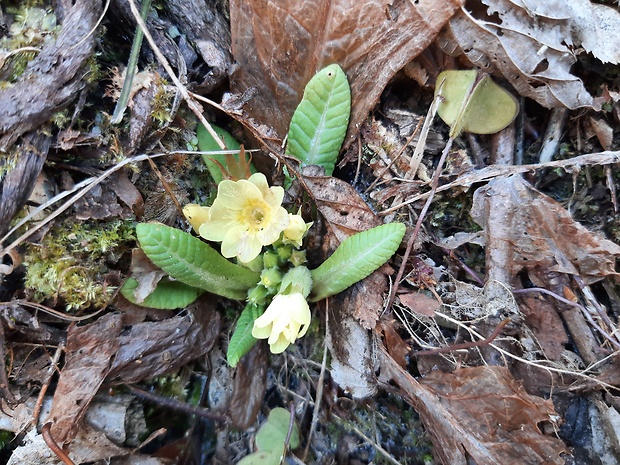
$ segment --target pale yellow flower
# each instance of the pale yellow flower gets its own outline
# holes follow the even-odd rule
[[[281,353],[291,344],[295,343],[296,339],[302,337],[307,331],[310,323],[311,315],[308,304],[303,294],[297,292],[288,294],[279,294],[275,296],[263,315],[255,320],[252,332],[253,337],[260,339],[267,339],[270,346],[270,351],[275,354]]]
[[[260,254],[262,247],[274,243],[289,223],[289,217],[285,209],[281,206],[285,190],[280,186],[269,187],[265,176],[260,173],[256,173],[247,180],[232,181],[224,180],[220,182],[216,199],[209,211],[209,219],[199,227],[199,234],[204,238],[211,241],[222,242],[221,249],[222,255],[228,258],[237,257],[244,263],[250,262]]]
[[[297,247],[301,247],[305,236],[312,223],[306,223],[303,219],[301,215],[294,215],[289,212],[289,224],[283,232],[283,243],[287,244],[291,244]]]
[[[201,206],[197,204],[187,204],[183,209],[184,215],[194,230],[198,233],[200,226],[204,223],[208,221],[209,217],[209,213],[210,207]]]

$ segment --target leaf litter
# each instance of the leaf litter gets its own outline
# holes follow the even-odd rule
[[[553,434],[565,410],[548,399],[552,388],[571,389],[569,383],[578,380],[580,389],[592,389],[596,382],[618,383],[609,373],[614,360],[617,316],[611,291],[607,308],[600,307],[601,282],[608,286],[617,279],[618,245],[581,226],[564,206],[533,188],[519,173],[551,167],[578,168],[584,165],[618,164],[618,152],[604,152],[538,165],[476,169],[470,164],[437,191],[462,196],[473,183],[491,182],[475,190],[472,216],[483,228],[486,280],[485,289],[466,282],[467,266],[445,265],[432,287],[435,299],[418,293],[432,286],[411,280],[395,284],[389,266],[328,302],[328,308],[315,314],[328,316],[328,345],[332,351],[331,379],[355,398],[371,396],[382,403],[382,389],[398,395],[415,407],[433,439],[435,460],[456,465],[470,458],[479,463],[561,463],[573,451]],[[231,91],[249,95],[242,113],[229,112],[252,130],[278,157],[283,154],[272,142],[283,137],[307,79],[326,63],[340,62],[350,78],[354,108],[347,141],[349,145],[390,81],[404,79],[397,73],[438,37],[443,49],[505,79],[522,95],[546,107],[599,108],[601,102],[583,86],[587,79],[574,65],[581,48],[603,62],[617,63],[618,12],[612,8],[577,0],[569,2],[493,1],[470,2],[460,11],[462,2],[407,2],[384,5],[379,2],[353,3],[342,0],[324,1],[316,5],[267,2],[231,2],[232,46],[238,65],[231,78]],[[102,386],[137,382],[174,371],[208,354],[216,364],[223,326],[216,301],[203,298],[201,307],[187,309],[175,316],[150,310],[136,315],[108,313],[90,323],[71,326],[66,334],[66,356],[56,387],[52,412],[56,441],[74,438],[70,447],[78,464],[87,461],[75,451],[100,440],[85,436],[90,430],[79,419],[88,417]],[[283,381],[281,360],[268,362],[260,345],[241,362],[236,374],[221,379],[236,386],[223,405],[237,427],[247,428],[266,412],[262,401],[295,399],[298,411],[307,409],[319,374],[312,365],[313,346],[306,342],[287,359],[294,366]],[[387,194],[373,207],[345,180],[304,171],[299,178],[321,215],[325,229],[313,240],[328,253],[347,236],[381,223]],[[84,198],[83,218],[141,215],[142,197],[124,172]],[[29,314],[15,318],[18,309],[3,304],[2,323],[13,354],[16,334],[26,334],[32,341],[51,340],[61,342],[65,333]],[[400,220],[415,223],[418,201],[425,195],[423,181],[404,189],[398,176],[386,180],[387,189],[404,192],[405,204],[390,206]],[[134,130],[125,143],[129,154],[149,136],[160,138],[149,121],[134,121]],[[605,151],[614,147],[612,125],[590,117],[590,126]],[[443,260],[431,247],[407,264],[414,275],[419,264]],[[380,147],[382,135],[360,132],[360,145]],[[395,308],[384,308],[390,285],[401,287]],[[496,351],[505,367],[482,366],[488,352]],[[438,288],[447,275],[457,290],[455,300]],[[459,350],[414,356],[419,344],[428,351],[452,345]],[[128,450],[105,443],[110,455],[85,455],[90,459],[124,454]],[[148,291],[159,278],[153,275],[141,282],[139,291]],[[452,251],[459,256],[468,245],[461,234]],[[331,461],[330,451],[322,452],[315,440],[314,455]],[[229,463],[238,459],[227,441],[229,452],[219,452]],[[342,392],[331,387],[336,412]],[[113,306],[128,312],[131,307],[120,298]],[[359,451],[343,454],[344,460],[359,460]],[[61,150],[79,151],[79,144],[65,143]],[[326,425],[320,425],[314,438],[324,438]],[[134,267],[152,269],[137,256]],[[614,186],[613,172],[608,170],[607,186]],[[381,444],[373,443],[374,450],[389,454]],[[517,324],[501,325],[507,315]],[[427,76],[437,76],[439,69],[428,69]],[[386,162],[396,151],[384,150]],[[509,289],[528,291],[515,297]],[[534,285],[548,292],[526,289]],[[414,379],[409,370],[424,375]],[[434,244],[449,244],[447,237]],[[148,116],[136,113],[137,120]]]

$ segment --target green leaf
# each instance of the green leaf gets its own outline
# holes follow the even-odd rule
[[[143,223],[136,226],[137,237],[141,247],[150,260],[173,278],[185,284],[233,299],[245,299],[249,289],[257,284],[260,278],[260,274],[249,269],[229,262],[210,246],[201,240],[180,230],[156,223]]]
[[[284,408],[276,407],[269,414],[267,422],[262,425],[257,433],[255,441],[258,450],[263,451],[275,451],[282,453],[284,449],[284,443],[288,432],[291,419],[290,412]],[[289,443],[290,450],[299,447],[299,430],[294,422]]]
[[[138,281],[133,278],[129,278],[121,288],[120,292],[126,299],[135,304],[147,307],[161,309],[170,309],[183,308],[191,304],[204,292],[201,290],[178,281],[171,281],[166,278],[162,279],[157,285],[154,291],[145,298],[143,302],[137,302],[134,295],[134,291],[138,286]]]
[[[223,178],[222,167],[229,168],[233,165],[238,164],[239,158],[239,154],[203,154],[202,157],[212,177],[217,185]],[[199,123],[196,133],[198,140],[198,146],[200,150],[205,152],[222,150],[203,124]],[[232,135],[225,130],[213,124],[211,126],[214,130],[222,139],[225,145],[228,150],[239,150],[241,146],[238,141],[236,141]],[[250,170],[252,173],[256,172],[254,166],[250,162]],[[247,161],[249,162],[249,155],[244,155]],[[232,159],[235,162],[231,163]]]
[[[302,165],[318,165],[324,167],[326,175],[331,175],[346,133],[351,109],[351,95],[347,78],[343,70],[336,64],[332,64],[317,73],[308,83],[305,88],[302,100],[295,111],[290,124],[286,153],[297,158],[302,161]]]
[[[479,75],[476,70],[462,71],[451,70],[439,73],[435,90],[435,97],[440,91],[443,99],[438,106],[437,112],[444,122],[451,126],[450,137],[457,137],[463,131],[478,134],[490,134],[495,133],[506,127],[514,120],[519,110],[519,105],[514,96],[494,82],[487,74]]]
[[[242,312],[237,322],[236,327],[230,339],[227,352],[227,361],[231,367],[236,367],[240,359],[251,350],[258,340],[252,336],[252,331],[255,319],[258,318],[260,311],[256,305],[248,303]]]
[[[344,240],[332,255],[316,269],[312,271],[313,285],[311,301],[317,301],[340,292],[369,275],[385,263],[396,251],[404,236],[406,228],[403,223],[388,223],[356,234]]]
[[[237,465],[280,465],[281,460],[282,452],[278,453],[277,451],[259,451],[248,455],[238,462]]]

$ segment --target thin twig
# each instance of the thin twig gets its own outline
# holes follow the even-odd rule
[[[51,427],[52,423],[48,421],[42,428],[41,434],[44,440],[52,452],[66,465],[75,465],[75,464],[66,453],[62,450],[53,437],[51,433]]]
[[[447,142],[435,171],[433,178],[431,190],[425,204],[420,213],[412,234],[407,244],[407,247],[402,259],[402,262],[397,275],[387,303],[387,308],[390,308],[394,300],[397,291],[405,270],[407,262],[423,221],[432,201],[439,184],[439,178],[453,142],[451,137]]]
[[[574,169],[582,166],[595,165],[604,165],[620,163],[620,151],[605,151],[597,153],[588,154],[564,160],[553,161],[546,163],[523,165],[495,165],[466,173],[455,180],[438,188],[436,192],[441,192],[455,187],[470,186],[476,183],[488,181],[495,178],[534,171],[549,168]],[[379,213],[380,216],[384,216],[407,205],[427,198],[431,193],[428,192],[416,195],[401,203],[393,206]]]
[[[47,379],[44,381],[36,401],[35,407],[33,411],[33,424],[37,426],[44,399],[51,382],[52,378],[54,374],[58,368],[57,365],[61,355],[65,348],[64,344],[60,344],[57,348],[48,370]]]
[[[186,88],[181,82],[174,72],[172,68],[152,37],[135,4],[134,0],[129,0],[129,4],[132,12],[137,23],[142,30],[151,48],[158,60],[165,70],[177,88],[190,109],[194,113],[210,134],[221,149],[227,149],[222,140],[202,114],[202,109],[191,96]]]
[[[326,305],[326,309],[325,313],[326,317],[325,326],[325,336],[323,341],[324,349],[321,366],[320,374],[317,382],[316,395],[311,424],[307,439],[307,443],[302,460],[305,464],[308,455],[312,437],[316,429],[319,419],[320,408],[321,406],[323,394],[326,369],[327,355],[327,335],[329,320],[329,299],[325,299]]]
[[[499,334],[504,327],[511,321],[508,317],[499,323],[495,329],[486,339],[478,341],[472,341],[464,343],[456,344],[445,347],[442,347],[434,349],[418,351],[413,353],[414,356],[423,356],[432,355],[477,347],[489,345]]]
[[[155,394],[136,387],[131,385],[126,385],[126,387],[132,394],[161,406],[185,413],[215,420],[221,422],[226,423],[228,420],[227,416],[214,412],[202,407],[193,406],[177,400]]]

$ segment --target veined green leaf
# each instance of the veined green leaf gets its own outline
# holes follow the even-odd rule
[[[136,226],[137,237],[141,247],[151,261],[176,280],[191,286],[233,299],[246,299],[248,289],[257,284],[260,278],[260,274],[247,268],[231,263],[206,243],[195,237],[180,230],[156,223],[143,223]]]
[[[324,167],[326,175],[331,175],[346,133],[351,109],[351,99],[350,90],[347,78],[343,70],[335,63],[318,72],[308,83],[305,88],[302,100],[295,111],[290,124],[286,153],[297,158],[302,161],[302,165],[318,165]]]
[[[316,269],[312,271],[313,287],[310,301],[317,301],[340,292],[369,275],[385,263],[396,251],[404,236],[406,228],[403,223],[388,223],[356,234],[344,240],[332,255]]]
[[[259,341],[252,336],[252,331],[255,319],[258,318],[260,311],[256,305],[248,303],[242,312],[237,322],[236,327],[229,341],[227,353],[227,361],[231,367],[235,367],[241,358],[251,350],[254,345]]]
[[[230,170],[234,165],[238,165],[240,154],[203,154],[202,157],[212,177],[218,185],[223,179],[222,167],[226,168]],[[215,141],[203,124],[199,123],[196,131],[199,149],[205,152],[222,150]],[[225,130],[217,126],[212,124],[212,128],[222,139],[227,149],[232,150],[240,150],[240,143],[229,133]],[[249,156],[244,154],[248,163],[250,163],[250,169],[251,173],[257,172],[253,165],[249,160]],[[235,162],[231,163],[232,159]]]
[[[135,304],[147,307],[161,309],[170,309],[183,308],[194,302],[204,291],[177,281],[171,281],[165,278],[160,281],[154,291],[145,298],[143,302],[137,302],[134,295],[134,291],[138,285],[138,281],[133,278],[129,278],[121,288],[120,292],[126,299]]]

